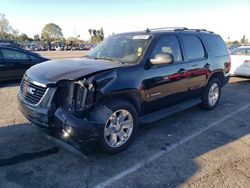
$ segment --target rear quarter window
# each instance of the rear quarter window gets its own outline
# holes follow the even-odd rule
[[[226,46],[224,42],[220,36],[216,35],[203,35],[204,38],[209,48],[214,56],[223,56],[228,55],[228,51]]]

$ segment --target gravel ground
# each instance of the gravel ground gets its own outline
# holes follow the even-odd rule
[[[204,111],[196,107],[176,114],[155,123],[141,126],[135,140],[127,150],[117,155],[108,155],[97,152],[87,158],[81,157],[71,153],[64,149],[59,147],[49,140],[25,119],[17,109],[16,97],[18,90],[18,83],[2,86],[0,90],[0,187],[126,187],[246,187],[250,186],[250,122],[250,79],[240,78],[231,78],[230,83],[223,90],[223,94],[219,105],[214,111]]]

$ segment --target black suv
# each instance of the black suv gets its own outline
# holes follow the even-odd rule
[[[84,57],[79,59],[52,60],[34,66],[27,70],[23,78],[18,96],[19,105],[20,109],[30,122],[36,125],[50,137],[64,145],[81,151],[87,155],[97,147],[108,153],[117,153],[126,148],[135,136],[139,124],[149,123],[165,117],[178,111],[186,109],[198,104],[205,109],[212,110],[217,106],[221,95],[221,88],[229,81],[230,60],[227,49],[221,37],[212,32],[201,29],[173,28],[161,28],[159,29],[147,29],[146,31],[126,33],[111,36],[98,45]]]

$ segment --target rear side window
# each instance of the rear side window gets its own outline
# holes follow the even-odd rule
[[[204,38],[209,47],[209,48],[214,56],[221,56],[228,55],[228,51],[226,46],[224,42],[220,36],[216,35],[203,35]]]
[[[245,51],[245,55],[250,55],[250,48],[246,48]]]
[[[187,57],[189,61],[194,60],[202,59],[205,58],[205,53],[203,45],[201,42],[201,40],[196,36],[191,35],[187,35],[182,37],[183,41],[183,43],[186,53]]]

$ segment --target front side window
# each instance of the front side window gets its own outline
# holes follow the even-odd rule
[[[205,53],[204,48],[200,40],[197,36],[189,35],[185,35],[187,36],[183,36],[183,43],[186,53],[187,57],[189,61],[201,59],[205,58]]]
[[[15,59],[24,60],[28,60],[29,58],[30,57],[26,54],[25,53],[14,50],[7,49],[3,49],[1,50],[3,55],[4,59]]]
[[[99,59],[103,59],[118,60],[127,63],[131,63],[135,64],[142,55],[147,47],[151,39],[150,35],[146,34],[139,35],[131,34],[125,34],[121,35],[118,35],[112,36],[108,38],[96,46],[93,50],[88,53],[87,57],[92,58]]]
[[[176,36],[165,36],[161,38],[160,38],[153,51],[150,57],[151,58],[153,59],[154,58],[156,54],[161,54],[168,53],[174,56],[174,62],[179,62],[183,60],[180,46],[178,40]]]

